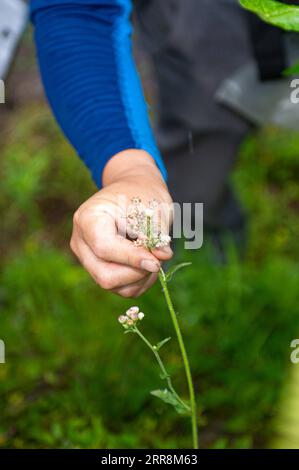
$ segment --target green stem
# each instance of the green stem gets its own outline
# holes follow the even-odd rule
[[[151,243],[152,239],[152,220],[150,216],[147,216],[146,219],[146,235],[149,242]]]
[[[171,392],[175,395],[178,400],[186,410],[190,411],[189,406],[181,399],[177,393],[174,388],[170,377],[157,350],[147,339],[135,325],[133,328],[132,328],[153,353],[155,357],[162,372],[162,376],[166,381],[169,388]]]
[[[162,268],[160,268],[159,278],[163,291],[165,298],[176,333],[182,357],[186,375],[188,386],[190,399],[191,415],[192,434],[193,440],[193,445],[194,449],[198,449],[198,441],[197,418],[196,405],[194,389],[189,362],[186,350],[177,317],[169,292],[168,288],[165,274]]]

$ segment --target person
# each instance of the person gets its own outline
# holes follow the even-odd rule
[[[221,0],[213,2],[209,0],[141,0],[134,2],[140,40],[151,57],[157,76],[159,101],[156,140],[149,121],[148,112],[132,55],[131,24],[132,4],[128,0],[31,0],[31,16],[35,29],[35,40],[42,78],[48,99],[59,124],[79,155],[90,170],[99,191],[79,207],[74,216],[71,247],[82,264],[100,286],[125,297],[137,297],[155,283],[161,263],[172,258],[172,248],[156,249],[151,253],[142,248],[135,249],[133,243],[119,234],[119,221],[110,214],[118,211],[119,195],[125,195],[128,200],[137,195],[144,201],[155,199],[170,206],[174,197],[177,202],[203,202],[205,222],[215,233],[224,229],[237,233],[244,229],[244,214],[230,187],[229,174],[234,164],[239,145],[250,126],[246,120],[215,102],[214,95],[221,82],[247,60],[252,54],[244,13],[235,0]],[[168,169],[169,187],[165,184]],[[163,160],[158,147],[163,151]]]

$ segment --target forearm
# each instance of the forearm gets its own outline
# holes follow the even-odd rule
[[[83,1],[57,0],[32,0],[33,18],[36,29],[35,35],[40,66],[47,95],[56,118],[64,132],[90,170],[97,185],[101,187],[103,169],[109,168],[111,158],[124,152],[129,158],[132,150],[144,150],[140,153],[146,161],[151,158],[165,178],[165,169],[153,137],[147,114],[146,106],[131,54],[129,11],[130,0]],[[105,171],[105,180],[109,179],[109,172]],[[129,159],[125,163],[130,171]],[[118,156],[117,161],[121,164]]]

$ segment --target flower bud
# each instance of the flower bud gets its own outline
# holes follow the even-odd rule
[[[133,197],[131,200],[132,204],[137,205],[141,204],[141,199],[138,197]]]
[[[126,315],[131,318],[132,318],[131,315],[136,313],[137,315],[139,311],[139,308],[136,306],[132,306],[131,308],[127,310]]]
[[[123,315],[120,315],[118,318],[119,323],[123,324],[127,322],[128,319],[127,316]]]
[[[153,217],[154,212],[153,209],[149,208],[146,208],[144,212],[146,217]]]
[[[156,243],[156,247],[163,247],[168,245],[171,241],[171,237],[168,235],[164,234],[160,234],[158,239]]]
[[[138,315],[138,319],[141,320],[143,319],[145,315],[144,314],[143,312],[139,312]]]

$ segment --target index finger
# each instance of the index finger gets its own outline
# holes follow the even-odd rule
[[[160,262],[154,255],[143,247],[136,247],[133,242],[119,235],[115,221],[110,214],[103,213],[94,220],[93,223],[88,225],[84,231],[83,236],[85,241],[97,257],[104,260],[130,266],[139,269],[154,273],[159,271],[160,267]]]

